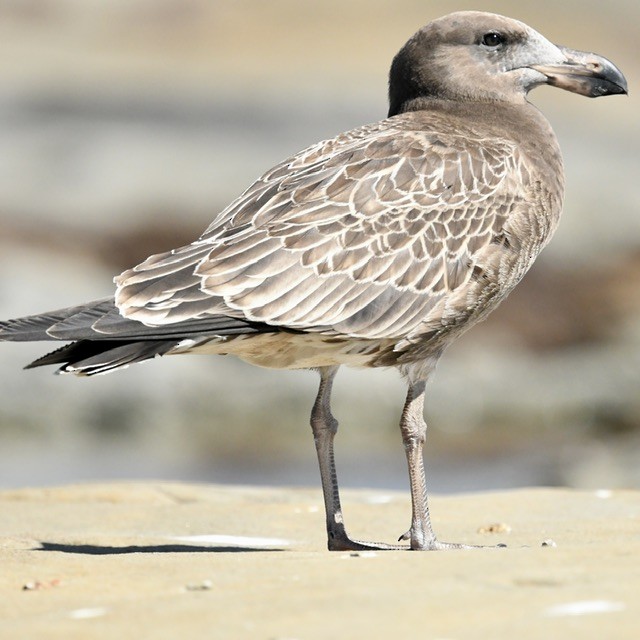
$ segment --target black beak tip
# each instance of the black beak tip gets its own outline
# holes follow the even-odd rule
[[[608,79],[612,85],[611,90],[611,94],[618,94],[627,95],[629,94],[627,81],[624,75],[617,69],[616,70],[617,72],[614,77],[609,77]]]
[[[592,96],[596,97],[612,95],[628,95],[627,81],[622,78],[622,82],[603,79],[597,82],[594,82],[592,86]]]
[[[628,86],[626,78],[623,74],[614,64],[607,60],[605,60],[604,68],[601,73],[595,76],[594,81],[594,89],[596,92],[593,96],[604,95],[628,95]]]
[[[627,96],[629,95],[628,85],[627,84],[626,79],[624,79],[624,84],[622,85],[618,85],[620,95],[621,94]]]

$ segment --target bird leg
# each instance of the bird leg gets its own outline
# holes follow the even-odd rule
[[[399,540],[409,540],[411,550],[435,550],[457,548],[472,548],[466,545],[439,542],[436,537],[431,524],[428,504],[426,480],[423,456],[423,448],[426,437],[427,426],[423,415],[426,380],[421,380],[414,383],[410,383],[406,400],[401,417],[400,427],[408,465],[412,506],[412,514],[411,527]]]
[[[325,506],[328,547],[329,551],[406,549],[406,546],[395,545],[386,545],[382,543],[370,543],[350,539],[345,529],[340,501],[334,454],[333,441],[338,428],[338,422],[331,413],[330,400],[333,380],[339,367],[325,367],[318,369],[321,377],[319,390],[311,414],[311,423],[319,464]]]

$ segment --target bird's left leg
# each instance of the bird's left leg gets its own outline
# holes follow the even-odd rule
[[[430,518],[427,494],[427,489],[423,455],[423,448],[426,437],[427,426],[423,415],[426,380],[410,382],[406,400],[403,410],[400,425],[408,465],[412,506],[412,514],[411,527],[399,540],[410,540],[410,549],[415,550],[435,550],[451,548],[471,548],[465,545],[439,542],[433,530]]]

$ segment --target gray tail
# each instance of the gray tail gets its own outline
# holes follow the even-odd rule
[[[163,355],[184,340],[208,337],[212,338],[274,331],[274,327],[244,319],[220,315],[183,321],[159,327],[150,327],[139,322],[122,317],[111,298],[86,304],[37,315],[0,322],[0,341],[74,341],[26,365],[27,369],[41,366],[59,364],[58,373],[72,373],[85,376],[97,375],[123,368],[135,363]]]

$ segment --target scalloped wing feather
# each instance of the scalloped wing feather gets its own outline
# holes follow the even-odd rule
[[[123,316],[153,326],[222,314],[294,329],[368,338],[395,338],[439,325],[444,313],[451,313],[452,300],[468,299],[461,290],[476,285],[472,277],[480,255],[488,250],[515,209],[525,206],[526,190],[515,145],[509,141],[482,138],[442,119],[432,118],[427,127],[417,114],[408,114],[360,128],[312,146],[268,171],[219,215],[195,244],[149,259],[117,278],[116,302]]]

